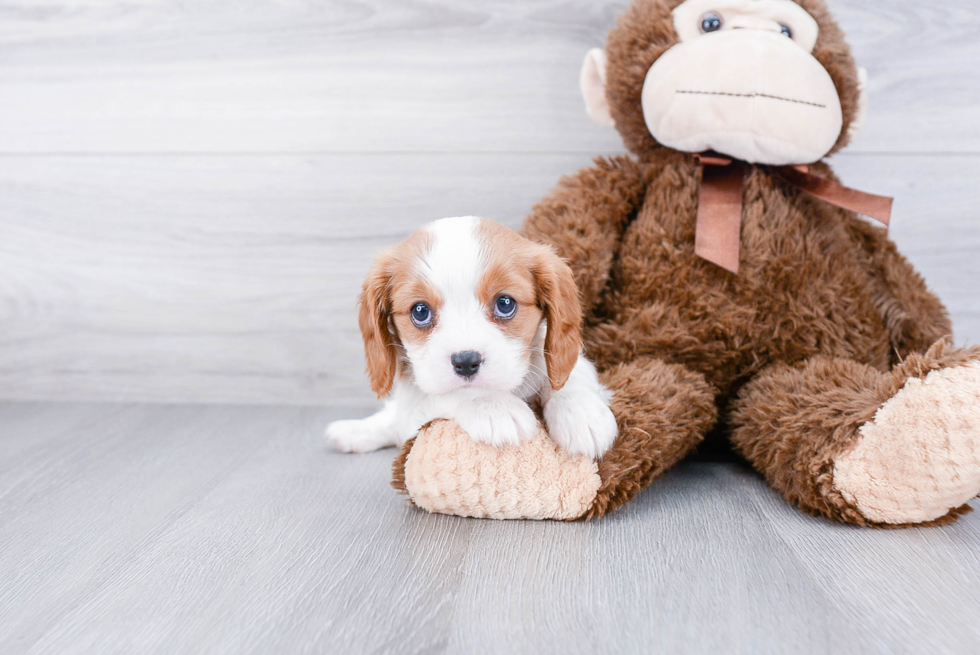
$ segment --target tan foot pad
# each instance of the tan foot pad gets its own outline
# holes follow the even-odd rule
[[[475,442],[452,421],[435,421],[422,430],[415,439],[407,443],[394,465],[394,486],[407,493],[414,503],[427,511],[467,517],[501,519],[571,520],[583,516],[592,505],[601,482],[595,462],[584,456],[571,456],[552,442],[542,427],[535,437],[519,446],[497,447]]]
[[[899,392],[879,409],[874,419],[860,428],[860,437],[854,449],[837,460],[834,470],[834,484],[848,502],[852,504],[870,521],[887,524],[912,524],[932,521],[965,504],[980,492],[980,363],[974,362],[969,365],[932,371],[925,379],[909,378]]]

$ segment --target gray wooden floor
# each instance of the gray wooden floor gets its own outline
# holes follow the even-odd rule
[[[881,532],[848,527],[801,515],[739,465],[689,463],[668,475],[622,512],[595,523],[494,522],[424,514],[387,486],[392,451],[349,457],[327,451],[318,436],[326,420],[359,410],[79,404],[0,404],[0,653],[28,653],[639,653],[977,653],[980,642],[980,512],[944,529]]]
[[[558,177],[623,148],[617,134],[588,122],[577,88],[578,68],[587,49],[600,45],[626,0],[239,0],[228,2],[97,0],[0,0],[0,653],[134,653],[980,653],[980,513],[944,529],[882,532],[855,529],[800,515],[739,465],[686,463],[620,513],[595,524],[497,523],[427,515],[414,509],[388,487],[391,451],[349,458],[328,451],[319,437],[328,419],[361,417],[372,409],[354,313],[356,291],[372,255],[426,221],[446,215],[480,214],[515,226]],[[870,78],[870,113],[864,133],[833,163],[847,184],[897,197],[892,236],[952,310],[958,340],[980,342],[980,2],[972,0],[829,0]]]

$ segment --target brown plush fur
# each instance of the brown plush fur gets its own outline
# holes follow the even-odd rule
[[[596,160],[594,167],[567,178],[533,209],[522,230],[527,237],[554,246],[570,265],[579,286],[584,316],[586,350],[615,394],[614,412],[620,422],[621,436],[599,465],[603,484],[589,518],[619,507],[692,449],[717,422],[730,427],[738,449],[791,501],[814,513],[859,524],[869,523],[829,487],[828,464],[854,442],[857,428],[910,377],[931,368],[980,359],[980,351],[954,351],[944,343],[925,351],[952,333],[946,310],[881,230],[852,213],[806,195],[753,166],[745,179],[740,274],[733,274],[694,255],[695,229],[701,171],[691,156],[657,145],[644,123],[639,96],[647,70],[676,40],[670,13],[680,0],[637,0],[626,12],[608,39],[607,95],[619,132],[640,161],[626,157]],[[858,104],[857,72],[843,36],[820,0],[797,0],[820,24],[820,37],[813,55],[827,68],[840,93],[846,121],[837,149],[843,147]],[[827,164],[812,166],[814,175],[834,177]],[[956,519],[962,508],[937,522]]]
[[[736,447],[766,478],[769,483],[789,500],[808,512],[856,524],[880,527],[904,527],[870,522],[850,505],[834,487],[833,470],[835,460],[856,445],[860,426],[872,420],[880,407],[902,389],[907,378],[923,378],[931,371],[967,364],[980,358],[980,347],[955,351],[947,341],[939,341],[926,354],[914,353],[887,374],[852,360],[823,357],[813,358],[801,366],[775,365],[745,386],[734,403],[732,440]],[[956,515],[969,510],[961,508]]]
[[[654,479],[683,458],[695,447],[716,419],[715,394],[702,375],[653,358],[640,358],[629,363],[618,365],[602,374],[602,382],[615,394],[612,408],[619,424],[620,434],[615,445],[599,462],[599,473],[602,483],[592,507],[583,519],[598,517],[623,505]]]
[[[415,440],[414,438],[406,441],[402,446],[392,465],[392,479],[390,484],[398,493],[409,496],[409,491],[406,484],[405,473],[405,466]]]

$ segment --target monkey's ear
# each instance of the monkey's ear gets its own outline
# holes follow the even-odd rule
[[[867,91],[868,77],[868,72],[864,67],[858,67],[858,91],[859,95],[858,102],[858,108],[854,118],[848,130],[849,139],[853,140],[863,128],[867,116],[868,108],[868,95]]]
[[[606,76],[607,58],[604,50],[600,48],[594,48],[587,53],[580,75],[580,87],[585,101],[587,114],[595,122],[606,127],[614,127],[615,123],[612,117],[609,103],[606,94]]]

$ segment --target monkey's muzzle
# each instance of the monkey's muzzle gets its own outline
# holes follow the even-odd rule
[[[642,90],[642,106],[647,127],[656,140],[667,147],[690,153],[715,151],[746,162],[781,166],[813,163],[823,158],[837,142],[843,126],[843,113],[837,91],[829,74],[813,56],[792,40],[778,33],[739,29],[720,32],[678,44],[662,55],[649,70]]]

